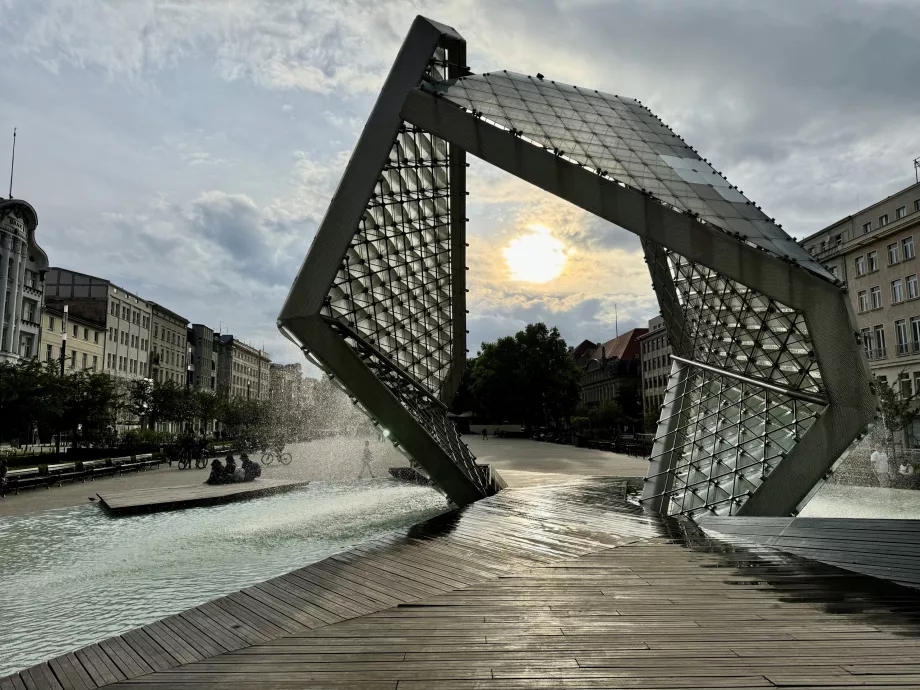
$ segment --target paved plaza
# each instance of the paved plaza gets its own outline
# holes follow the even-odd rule
[[[473,434],[463,437],[480,462],[493,464],[510,487],[519,487],[558,483],[579,476],[644,476],[647,460],[607,452],[521,439],[491,439],[484,441]],[[121,492],[139,489],[159,488],[202,482],[207,478],[207,470],[178,470],[175,464],[144,472],[136,472],[89,482],[67,483],[59,487],[32,489],[0,499],[0,517],[90,503],[98,491]],[[291,465],[283,467],[276,464],[263,468],[263,477],[275,479],[290,479],[303,481],[348,480],[357,477],[361,467],[361,456],[365,438],[336,437],[305,443],[291,444],[288,449],[294,457]],[[385,475],[389,467],[407,465],[407,460],[388,443],[370,439],[374,472],[379,476]],[[252,458],[258,463],[257,453]]]

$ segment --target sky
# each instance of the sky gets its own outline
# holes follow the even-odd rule
[[[30,201],[40,216],[37,238],[53,264],[103,277],[186,316],[266,348],[276,362],[301,362],[301,354],[277,332],[275,320],[406,30],[417,13],[455,27],[466,39],[473,72],[507,69],[640,99],[796,238],[807,235],[914,182],[913,159],[920,155],[920,4],[914,0],[481,0],[283,0],[0,0],[0,160],[9,158],[11,129],[18,127],[14,196]],[[637,239],[628,233],[474,159],[468,175],[470,350],[539,320],[558,327],[571,346],[586,338],[600,342],[646,322],[658,312]],[[523,247],[531,247],[549,268],[529,273]]]

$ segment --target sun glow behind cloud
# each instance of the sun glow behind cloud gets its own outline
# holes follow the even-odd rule
[[[553,237],[550,229],[541,225],[530,225],[529,233],[516,237],[504,248],[503,253],[507,265],[510,270],[512,279],[534,283],[546,283],[560,276],[564,270],[567,260],[566,246],[558,239]]]

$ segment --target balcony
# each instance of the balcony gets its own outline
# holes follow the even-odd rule
[[[870,361],[885,359],[887,356],[886,347],[882,347],[880,348],[867,348],[866,351],[867,356]]]

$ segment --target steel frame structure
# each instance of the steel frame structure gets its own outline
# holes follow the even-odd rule
[[[698,518],[710,514],[788,515],[797,509],[875,416],[875,398],[843,285],[638,100],[507,72],[472,74],[466,66],[466,45],[456,30],[418,16],[406,38],[279,317],[279,327],[324,371],[459,505],[489,493],[488,471],[479,467],[445,415],[465,360],[465,153],[471,153],[640,237],[675,356],[643,494],[644,505],[654,511]]]

